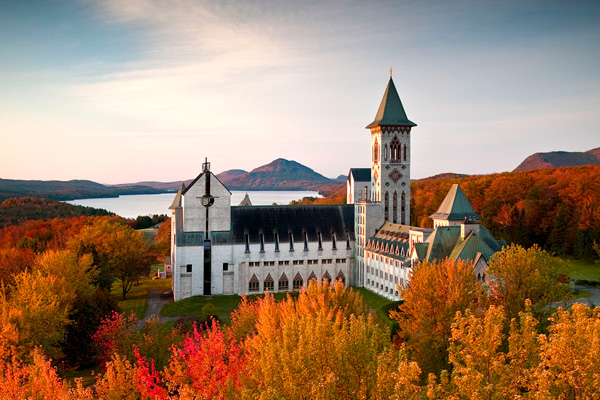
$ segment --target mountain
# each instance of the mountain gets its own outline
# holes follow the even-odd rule
[[[220,181],[231,190],[319,190],[324,186],[335,182],[309,168],[297,162],[279,158],[266,165],[257,168],[249,172],[238,170],[231,170],[223,172],[217,175]]]
[[[600,148],[596,148],[585,152],[576,152],[556,151],[544,153],[536,153],[528,157],[514,170],[515,172],[549,168],[588,165],[600,165]]]
[[[41,197],[56,200],[69,200],[85,198],[114,197],[127,194],[154,194],[166,192],[166,191],[144,186],[128,186],[116,187],[106,186],[92,181],[86,180],[54,181],[28,180],[20,180],[0,179],[0,202],[7,198],[24,197]]]
[[[345,183],[348,177],[349,176],[345,175],[342,174],[332,180],[335,182],[338,183]]]
[[[119,184],[109,185],[111,187],[121,188],[128,187],[142,186],[152,188],[163,191],[177,191],[183,182],[187,187],[194,179],[189,179],[184,181],[161,182],[155,181],[147,181],[132,183]]]

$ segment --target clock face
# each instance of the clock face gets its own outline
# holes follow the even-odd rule
[[[396,168],[394,168],[390,173],[388,176],[389,176],[392,181],[396,183],[397,182],[403,177],[403,174]]]

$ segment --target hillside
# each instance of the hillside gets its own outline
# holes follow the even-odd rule
[[[259,167],[249,172],[245,172],[240,170],[231,170],[220,173],[217,176],[221,182],[231,190],[319,190],[324,186],[335,182],[297,162],[279,158],[268,164]]]
[[[60,218],[87,216],[98,216],[115,215],[107,210],[70,204],[62,202],[40,198],[24,197],[22,198],[12,198],[4,200],[0,205],[0,228],[10,225],[17,225],[29,220],[34,220]]]
[[[0,179],[0,201],[10,198],[19,197],[31,197],[46,198],[56,200],[69,200],[85,198],[116,197],[120,195],[131,194],[151,194],[164,193],[164,190],[143,186],[127,186],[117,187],[107,186],[87,180],[53,181],[29,180],[20,180]]]
[[[550,168],[561,167],[566,167],[588,165],[600,165],[600,148],[596,148],[585,152],[576,152],[556,151],[544,153],[536,153],[526,158],[514,171],[516,172]]]
[[[184,181],[161,182],[155,181],[145,181],[133,183],[117,184],[113,185],[109,185],[109,187],[122,188],[141,186],[155,189],[163,191],[177,191],[183,182],[186,186],[191,183],[193,179],[188,179]]]

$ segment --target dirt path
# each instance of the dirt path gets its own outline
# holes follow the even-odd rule
[[[147,298],[147,309],[146,313],[145,318],[138,323],[138,330],[144,325],[146,320],[155,315],[159,316],[159,321],[162,323],[169,321],[177,320],[177,317],[168,317],[160,316],[160,312],[164,305],[171,303],[173,300],[172,296],[166,297],[160,296],[166,290],[149,290]]]

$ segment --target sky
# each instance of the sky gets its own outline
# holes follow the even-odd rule
[[[408,117],[418,125],[412,131],[412,179],[448,172],[476,174],[511,171],[529,154],[558,150],[585,151],[600,146],[600,1],[508,0],[437,1],[425,0],[367,1],[230,0],[208,1],[176,0],[80,0],[42,1],[0,0],[0,178],[54,180],[86,179],[109,184],[144,181],[177,181],[197,176],[207,156],[215,173],[230,169],[250,170],[280,157],[299,162],[330,178],[347,173],[350,167],[370,167],[370,133],[365,127],[374,119],[393,67],[393,78]]]

